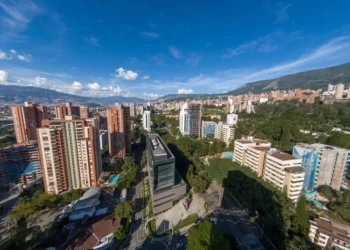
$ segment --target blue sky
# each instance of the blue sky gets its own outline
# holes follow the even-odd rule
[[[273,1],[161,1],[92,1],[84,0],[58,1],[0,0],[0,84],[9,84],[42,87],[79,95],[106,96],[116,95],[141,97],[151,99],[162,95],[180,93],[220,93],[234,89],[248,82],[272,78],[291,73],[350,62],[350,1],[291,1],[287,2]]]

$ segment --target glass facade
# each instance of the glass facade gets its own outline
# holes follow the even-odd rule
[[[203,129],[203,137],[205,137],[209,134],[215,135],[216,128],[216,124],[204,124]]]

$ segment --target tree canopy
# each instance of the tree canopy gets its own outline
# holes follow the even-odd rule
[[[115,215],[116,217],[121,219],[126,218],[130,218],[133,213],[134,213],[135,209],[135,205],[133,201],[125,201],[118,204],[115,209]]]

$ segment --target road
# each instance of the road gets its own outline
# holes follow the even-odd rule
[[[141,161],[142,159],[142,147],[138,146],[135,153],[135,159],[136,163],[140,166],[137,175],[137,179],[138,183],[134,186],[132,200],[134,200],[136,204],[136,211],[132,223],[131,230],[131,234],[125,241],[122,247],[124,249],[135,249],[143,244],[145,239],[144,238],[143,226],[142,213],[143,204],[142,195],[142,181],[144,177],[144,173],[142,171]]]

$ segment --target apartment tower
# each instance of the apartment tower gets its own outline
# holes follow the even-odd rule
[[[73,116],[80,117],[80,107],[78,106],[72,106],[72,104],[68,102],[69,103],[62,104],[58,106],[55,106],[55,115],[56,119],[65,119],[65,116]]]
[[[66,119],[46,120],[43,121],[43,127],[37,130],[40,156],[44,186],[47,193],[57,194],[67,190],[94,187],[98,185],[98,179],[102,170],[102,162],[100,150],[98,123],[96,119],[79,120],[75,119],[71,116],[66,116]]]
[[[200,137],[201,127],[201,104],[193,103],[185,103],[182,107],[180,112],[179,121],[180,132],[185,136],[185,135],[190,136],[195,136]]]
[[[21,143],[23,142],[37,140],[36,129],[41,127],[43,119],[47,119],[48,115],[46,106],[40,106],[29,102],[25,102],[23,106],[12,106],[11,109],[16,138],[17,143]]]
[[[344,84],[337,84],[335,90],[335,95],[334,93],[335,99],[340,100],[341,100],[343,95],[344,89]]]
[[[131,148],[130,115],[130,111],[129,107],[125,107],[121,105],[117,104],[116,105],[108,109],[107,110],[108,135],[109,151],[110,157],[121,158],[122,159],[131,154]]]
[[[145,110],[147,111],[144,111],[142,118],[143,129],[147,130],[149,133],[151,130],[151,124],[150,126],[151,118],[150,120],[151,112],[149,110]]]
[[[235,161],[239,162],[242,165],[246,165],[246,155],[248,148],[253,147],[271,147],[271,143],[265,140],[255,139],[252,137],[247,137],[249,138],[244,138],[236,140],[235,139],[234,145],[235,143],[234,151],[234,155]]]

